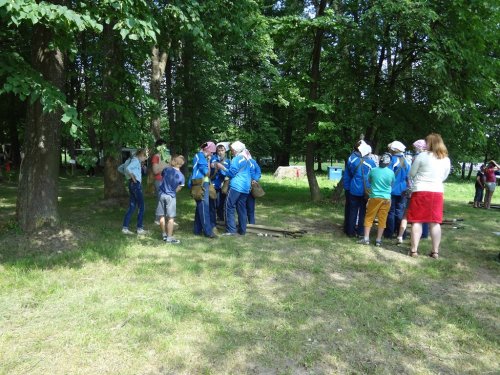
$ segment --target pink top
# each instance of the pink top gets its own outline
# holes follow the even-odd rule
[[[496,168],[492,167],[490,168],[486,168],[485,171],[486,182],[496,182],[495,169]]]

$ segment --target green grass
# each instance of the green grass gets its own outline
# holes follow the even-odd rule
[[[147,197],[145,223],[151,233],[142,238],[126,237],[119,233],[125,208],[102,206],[102,178],[65,177],[60,180],[61,228],[56,231],[47,229],[26,237],[14,223],[15,185],[3,183],[0,201],[0,374],[339,374],[475,374],[496,373],[499,353],[499,252],[500,238],[491,232],[499,231],[499,211],[473,209],[466,203],[473,198],[474,184],[451,180],[446,187],[445,217],[465,219],[460,230],[444,226],[441,258],[437,261],[422,256],[416,259],[406,256],[407,246],[385,245],[382,249],[358,245],[341,234],[342,207],[327,200],[311,205],[306,181],[277,181],[266,175],[262,181],[267,195],[257,202],[257,223],[278,226],[306,227],[311,233],[299,239],[263,239],[254,235],[208,240],[191,235],[194,204],[185,190],[178,198],[179,247],[163,244],[153,222],[154,198]],[[325,198],[331,194],[333,185],[323,175],[318,179]],[[422,255],[430,249],[429,241],[422,243]],[[499,203],[499,192],[493,202]]]

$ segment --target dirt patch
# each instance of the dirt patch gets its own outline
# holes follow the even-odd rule
[[[59,227],[55,228],[47,227],[30,234],[23,234],[11,232],[5,235],[2,239],[2,244],[0,248],[0,260],[10,257],[21,257],[26,255],[59,254],[72,251],[78,248],[80,242],[88,235],[75,228],[66,227],[64,228]]]

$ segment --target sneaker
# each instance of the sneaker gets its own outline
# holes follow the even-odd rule
[[[375,244],[376,247],[381,247],[382,245],[382,241],[376,241]]]
[[[237,233],[224,232],[226,233],[222,233],[221,236],[235,236],[236,234]]]
[[[365,240],[364,238],[361,239],[356,242],[359,244],[370,245],[370,244],[369,240]]]
[[[397,245],[402,244],[403,244],[403,238],[401,237],[397,237],[396,243]]]
[[[179,244],[180,242],[180,240],[176,239],[173,237],[167,237],[165,240],[166,243],[175,244]]]
[[[159,220],[155,220],[154,223],[156,225],[160,225],[160,221]]]
[[[139,235],[143,235],[147,233],[147,231],[142,228],[138,228],[137,230],[137,234]]]
[[[132,232],[127,228],[122,228],[122,233],[127,235],[131,235],[134,233]]]

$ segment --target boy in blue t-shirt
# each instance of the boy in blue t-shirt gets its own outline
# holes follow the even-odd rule
[[[160,226],[162,233],[163,240],[168,243],[177,244],[181,242],[173,237],[174,219],[176,216],[176,193],[181,190],[185,183],[185,179],[183,175],[180,171],[180,167],[184,164],[185,160],[183,156],[179,155],[172,158],[171,162],[171,166],[165,168],[162,172],[162,180],[159,189],[159,193],[160,197],[156,211],[156,216],[160,218]],[[169,218],[165,224],[166,218]]]
[[[392,187],[395,181],[395,174],[392,169],[386,167],[391,163],[391,154],[386,153],[381,156],[379,163],[379,167],[373,168],[368,175],[368,179],[371,185],[371,190],[367,204],[366,215],[364,221],[364,238],[359,242],[364,244],[369,245],[369,235],[375,217],[378,216],[378,225],[377,236],[375,244],[377,247],[381,246],[381,241],[384,230],[386,226],[387,217],[391,204],[391,193]]]

